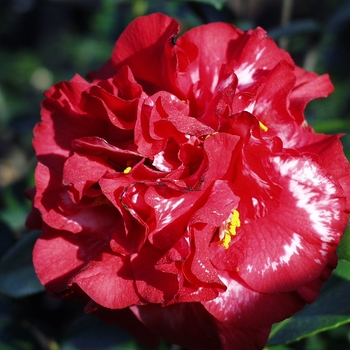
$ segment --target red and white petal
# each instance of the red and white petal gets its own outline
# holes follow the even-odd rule
[[[265,31],[261,27],[254,30],[250,30],[244,34],[242,39],[238,45],[230,45],[228,53],[230,59],[229,62],[238,78],[238,92],[250,86],[257,81],[269,71],[273,69],[276,65],[282,61],[284,61],[293,67],[294,63],[288,53],[280,49],[272,39],[268,37]]]
[[[239,43],[244,32],[226,23],[212,23],[191,29],[178,39],[177,44],[181,48],[184,46],[183,41],[193,43],[198,51],[197,58],[188,66],[184,80],[189,74],[192,85],[199,81],[207,87],[212,92],[214,92],[219,81],[219,75],[222,65],[226,63],[231,59],[235,59],[235,57],[230,57],[230,49]],[[187,52],[186,48],[184,48],[184,52]]]
[[[257,329],[264,327],[269,327],[272,323],[276,323],[293,314],[304,306],[305,302],[296,292],[278,293],[261,293],[253,290],[242,281],[237,273],[233,273],[229,274],[225,272],[220,272],[219,276],[221,280],[226,286],[226,290],[221,292],[216,298],[202,303],[205,307],[217,321],[225,324],[228,326],[246,329],[252,328]]]
[[[279,184],[283,189],[279,207],[261,218],[250,220],[242,220],[241,227],[237,229],[237,235],[233,237],[230,246],[227,250],[212,243],[212,262],[220,269],[237,272],[244,282],[254,290],[259,292],[270,293],[292,291],[317,278],[321,273],[333,254],[347,224],[347,216],[344,212],[345,208],[345,200],[342,189],[326,174],[322,170],[318,164],[308,157],[275,156],[272,160],[275,176],[270,172],[271,180]]]

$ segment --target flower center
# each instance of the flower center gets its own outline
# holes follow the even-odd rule
[[[236,236],[236,229],[241,226],[241,223],[239,217],[239,213],[235,208],[231,213],[228,219],[224,221],[220,227],[219,235],[220,239],[220,240],[219,244],[225,247],[225,249],[228,249],[229,243],[231,242],[232,236]]]

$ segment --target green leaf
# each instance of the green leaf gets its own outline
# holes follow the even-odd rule
[[[292,317],[274,326],[271,332],[268,344],[270,346],[281,344],[286,344],[323,331],[334,328],[346,323],[350,322],[350,305],[349,301],[350,289],[350,282],[344,280],[331,287],[326,289],[314,303],[305,307],[305,308]]]
[[[337,276],[345,280],[350,281],[350,263],[342,261],[339,261],[337,268],[333,271],[333,275]]]
[[[222,9],[223,6],[226,1],[227,0],[191,0],[189,1],[205,3],[213,6],[218,10]],[[187,1],[185,0],[180,0],[183,1]]]
[[[39,281],[34,270],[32,259],[32,251],[35,243],[41,232],[33,231],[22,238],[4,255],[0,262],[0,293],[6,296],[17,298],[22,297],[45,290]]]
[[[339,260],[349,262],[350,264],[350,228],[349,225],[344,235],[338,248],[337,253],[338,254]]]
[[[291,348],[287,346],[283,345],[279,345],[275,346],[271,346],[271,347],[269,346],[264,348],[263,350],[291,350]]]

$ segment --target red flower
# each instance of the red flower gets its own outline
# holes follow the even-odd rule
[[[177,39],[178,23],[172,19],[159,13],[133,21],[117,41],[111,59],[98,71],[90,75],[91,83],[76,75],[71,81],[57,84],[47,91],[42,106],[42,120],[35,128],[34,146],[38,160],[34,206],[41,214],[43,232],[34,249],[34,265],[40,280],[54,297],[82,299],[86,304],[86,310],[123,327],[150,346],[157,346],[159,336],[190,349],[261,349],[266,341],[272,324],[290,316],[316,298],[321,286],[337,263],[335,252],[348,221],[350,190],[350,172],[338,136],[317,135],[306,123],[303,113],[305,106],[310,100],[328,95],[333,89],[327,75],[319,76],[296,67],[289,55],[277,47],[261,28],[244,32],[224,22],[205,25],[191,30]],[[39,223],[32,214],[28,223]]]

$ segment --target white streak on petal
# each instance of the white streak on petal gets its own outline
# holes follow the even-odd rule
[[[171,172],[172,169],[164,165],[164,160],[165,162],[164,156],[164,152],[162,151],[155,155],[153,160],[152,165],[158,169],[158,170],[166,172]]]
[[[284,245],[285,254],[281,257],[280,258],[280,262],[283,263],[289,263],[290,260],[293,255],[295,254],[299,255],[298,251],[298,247],[299,249],[303,249],[301,242],[300,235],[294,233],[290,245]]]
[[[250,85],[254,82],[253,76],[255,72],[254,63],[249,64],[246,62],[234,71],[238,78],[238,84],[241,91],[241,89]]]
[[[247,87],[256,81],[253,79],[254,73],[255,75],[256,70],[255,66],[262,55],[265,49],[265,47],[261,49],[259,47],[253,54],[252,52],[252,56],[253,58],[255,54],[255,58],[252,63],[248,64],[248,62],[243,63],[240,67],[236,68],[234,72],[237,76],[238,80],[238,86],[239,90],[243,90],[242,89]]]
[[[253,113],[256,101],[254,100],[253,102],[249,104],[247,108],[245,108],[245,112],[246,111],[250,113]]]
[[[336,188],[329,178],[320,173],[316,165],[309,160],[295,159],[284,161],[279,157],[275,157],[274,161],[281,174],[289,179],[289,190],[297,201],[297,207],[304,210],[308,214],[312,227],[321,238],[323,242],[331,242],[337,232],[333,232],[331,222],[334,220],[339,220],[339,203],[336,197],[332,196],[336,193]]]
[[[199,265],[204,271],[204,272],[209,274],[210,272],[203,263],[199,260],[197,260]]]
[[[265,50],[265,47],[263,48],[256,53],[256,61],[258,61],[262,55]]]
[[[175,201],[171,201],[167,199],[159,198],[158,197],[159,202],[160,203],[154,206],[155,211],[159,214],[159,216],[161,219],[162,226],[164,226],[168,224],[174,219],[173,212],[173,211],[183,203],[184,199],[185,198],[180,198],[179,200]]]

